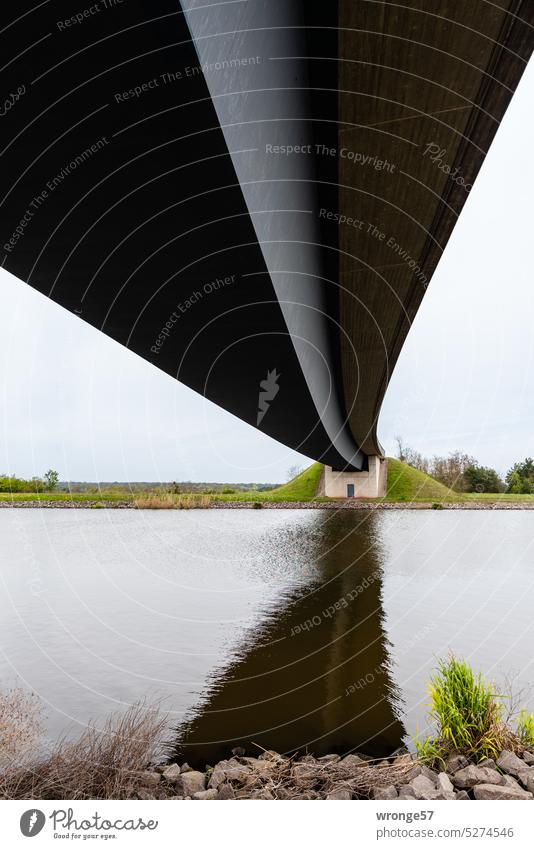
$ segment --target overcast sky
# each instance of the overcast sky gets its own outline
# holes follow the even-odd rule
[[[526,71],[423,302],[393,375],[379,422],[379,436],[388,453],[393,451],[395,434],[401,434],[410,445],[429,455],[462,449],[504,473],[514,461],[534,454],[534,324],[533,252],[534,142],[534,64]],[[281,481],[292,464],[306,465],[307,460],[221,410],[0,269],[0,366],[2,417],[0,471],[37,476],[52,466],[64,480],[128,480]]]

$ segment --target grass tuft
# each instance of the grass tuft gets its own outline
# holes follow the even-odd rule
[[[521,710],[518,717],[516,732],[522,746],[527,749],[534,749],[534,714],[526,711],[527,710]]]
[[[431,761],[442,760],[451,752],[459,752],[476,761],[489,757],[497,757],[504,748],[515,750],[519,747],[517,737],[503,720],[503,705],[489,683],[485,682],[480,673],[476,675],[466,661],[450,655],[447,660],[439,661],[437,673],[430,679],[430,717],[437,727],[437,734],[423,739],[415,738],[415,744],[418,755],[422,760]]]

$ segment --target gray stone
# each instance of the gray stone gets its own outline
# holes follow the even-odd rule
[[[426,776],[422,774],[418,774],[410,783],[410,785],[414,791],[416,799],[426,799],[429,793],[433,793],[436,789],[435,784]]]
[[[352,792],[350,788],[342,784],[336,786],[330,791],[326,797],[327,800],[344,800],[344,801],[352,799]]]
[[[444,800],[446,799],[451,800],[455,798],[454,793],[444,793],[438,789],[434,789],[436,790],[429,791],[427,795],[425,796],[425,800]]]
[[[445,772],[438,773],[437,783],[437,787],[442,793],[447,794],[454,794],[454,788],[452,783],[449,777]]]
[[[253,792],[250,797],[252,799],[274,800],[274,797],[271,792],[266,789],[264,789]]]
[[[351,769],[366,766],[368,762],[364,759],[363,759],[358,755],[353,754],[349,754],[342,759],[341,762],[342,765]]]
[[[530,752],[524,750],[523,755],[523,759],[528,766],[534,765],[534,754]]]
[[[396,788],[392,785],[384,787],[375,787],[371,792],[371,798],[375,800],[392,800],[398,798],[398,794]]]
[[[181,773],[191,772],[193,771],[192,767],[190,767],[188,763],[183,763],[180,769]]]
[[[494,769],[497,769],[496,764],[494,760],[490,758],[486,758],[478,763],[477,765],[478,767],[482,767]]]
[[[168,782],[172,783],[176,783],[179,781],[181,773],[181,767],[175,763],[165,768],[162,774],[164,779]]]
[[[524,800],[533,798],[533,794],[522,790],[513,788],[505,785],[485,784],[480,784],[475,786],[473,791],[475,799],[482,800]]]
[[[213,789],[209,789],[200,791],[193,794],[192,797],[193,800],[213,800],[218,798],[218,794],[217,790]]]
[[[287,800],[291,798],[290,794],[286,788],[282,786],[277,789],[276,794],[276,799],[279,800]]]
[[[498,758],[496,763],[499,768],[508,774],[518,777],[521,772],[525,770],[525,762],[510,751],[504,750]]]
[[[534,767],[528,767],[519,773],[518,778],[519,782],[528,790],[532,792],[534,785]]]
[[[517,789],[521,789],[520,785],[516,779],[509,775],[505,774],[504,776],[503,774],[503,782],[505,786],[511,787]]]
[[[404,784],[399,786],[398,791],[398,799],[416,799],[415,792],[412,786],[408,784]]]
[[[260,760],[256,758],[251,758],[247,757],[241,759],[244,765],[249,767],[252,771],[261,773],[266,774],[271,772],[273,766],[271,762],[264,760]]]
[[[477,767],[473,765],[469,765],[455,773],[452,778],[453,784],[460,789],[470,789],[479,784],[493,784],[500,785],[504,784],[504,779],[497,771],[489,768],[481,767]]]
[[[223,760],[216,764],[208,783],[209,788],[217,789],[220,784],[226,781],[234,781],[239,784],[244,784],[248,778],[252,773],[250,766],[242,764],[234,758],[229,760]]]
[[[184,795],[193,797],[194,793],[203,792],[206,788],[206,778],[205,774],[198,771],[193,771],[181,774],[180,778],[183,787]]]
[[[332,753],[319,757],[318,760],[319,763],[336,763],[341,760],[340,755]]]
[[[140,788],[136,792],[137,798],[141,800],[155,800],[155,794],[146,789]]]
[[[460,754],[454,754],[449,757],[446,762],[446,772],[449,774],[454,773],[468,766],[469,763],[466,757]]]
[[[161,779],[161,774],[157,772],[153,772],[148,770],[141,773],[140,776],[142,783],[148,786],[154,786],[158,785]]]
[[[455,795],[456,800],[470,800],[470,797],[467,791],[463,790],[459,790]]]
[[[437,772],[436,772],[425,765],[420,764],[416,764],[413,769],[408,772],[406,778],[409,783],[413,782],[414,778],[421,775],[429,779],[433,784],[435,790],[437,782]]]
[[[231,784],[227,782],[224,782],[219,785],[217,793],[217,799],[222,800],[231,800],[235,799],[235,793],[233,788]]]

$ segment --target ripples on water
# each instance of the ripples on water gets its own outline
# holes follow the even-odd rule
[[[0,512],[2,685],[23,685],[33,688],[45,701],[49,732],[55,736],[140,698],[163,698],[176,730],[177,748],[192,762],[213,762],[238,744],[257,752],[252,743],[281,751],[308,750],[319,754],[360,748],[378,756],[390,752],[424,723],[425,685],[437,657],[454,648],[498,681],[518,670],[516,689],[529,688],[534,679],[531,657],[534,517],[527,513],[288,511],[68,511],[6,510]]]

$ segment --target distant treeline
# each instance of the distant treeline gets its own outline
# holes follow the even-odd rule
[[[87,493],[107,491],[128,492],[153,492],[160,491],[175,494],[197,493],[204,494],[228,493],[246,491],[266,491],[280,485],[278,484],[264,483],[260,484],[252,483],[233,483],[193,482],[189,481],[183,482],[151,482],[147,481],[125,482],[116,481],[110,482],[88,482],[70,481],[68,482],[59,482],[58,486],[59,490],[80,493]]]
[[[50,468],[42,477],[33,477],[30,479],[19,478],[13,474],[9,475],[5,474],[0,474],[0,492],[7,493],[48,492],[55,491],[58,487],[58,473]]]
[[[517,494],[534,494],[534,461],[530,458],[514,464],[509,470],[503,480],[495,469],[480,465],[475,458],[460,451],[452,452],[448,455],[428,458],[405,444],[402,437],[396,437],[398,458],[403,462],[429,475],[452,490],[459,492],[497,493],[502,492]]]
[[[118,481],[102,482],[59,481],[59,474],[53,470],[49,470],[41,477],[34,477],[30,479],[25,479],[12,474],[0,474],[0,493],[41,493],[54,491],[91,494],[114,493],[142,493],[151,492],[179,494],[195,493],[200,494],[228,494],[240,492],[261,492],[270,490],[280,485],[271,483],[241,483],[185,482],[122,482]]]

